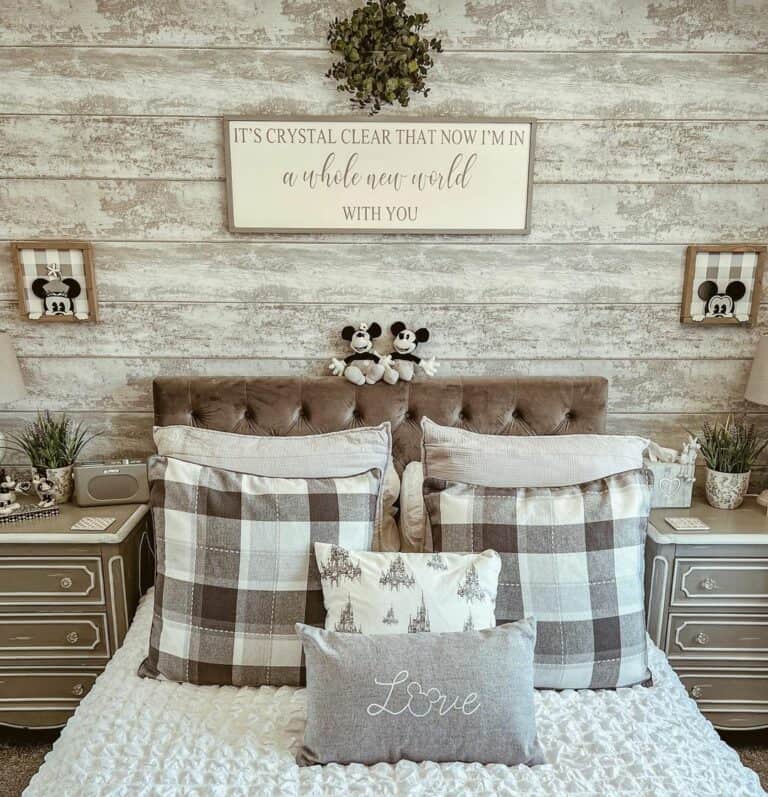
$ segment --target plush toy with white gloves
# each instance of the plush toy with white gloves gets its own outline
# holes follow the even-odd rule
[[[385,371],[383,378],[388,384],[394,384],[399,380],[412,381],[416,371],[416,367],[420,367],[427,376],[434,376],[439,366],[434,357],[427,359],[422,359],[414,353],[419,344],[427,342],[430,336],[428,329],[422,328],[415,330],[408,329],[403,322],[397,321],[389,328],[393,336],[392,351],[384,360]]]
[[[374,348],[374,339],[380,337],[382,331],[380,325],[375,322],[369,325],[361,323],[357,329],[353,326],[346,326],[342,331],[342,338],[350,343],[352,354],[343,359],[334,358],[329,365],[329,370],[336,376],[342,376],[355,385],[373,384],[381,380],[385,373],[384,359]]]

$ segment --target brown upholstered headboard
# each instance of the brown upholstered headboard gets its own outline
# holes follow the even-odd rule
[[[425,415],[438,423],[485,433],[515,435],[589,433],[604,433],[608,383],[603,377],[476,379],[435,379],[423,382],[356,386],[339,377],[301,378],[252,378],[172,377],[153,380],[155,425],[188,425],[245,434],[299,435],[334,431],[391,421],[393,432],[394,459],[398,469],[420,457],[420,420]]]

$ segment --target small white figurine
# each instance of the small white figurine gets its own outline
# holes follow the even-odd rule
[[[689,440],[683,444],[678,460],[681,464],[688,465],[694,465],[696,461],[701,446],[696,437],[689,435]]]

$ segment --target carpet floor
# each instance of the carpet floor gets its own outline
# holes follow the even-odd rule
[[[5,797],[19,797],[33,775],[37,770],[58,735],[58,731],[23,731],[0,728],[0,796]],[[768,791],[768,730],[750,732],[733,732],[721,734],[722,738],[738,751],[743,763],[757,772],[760,777],[763,788]]]

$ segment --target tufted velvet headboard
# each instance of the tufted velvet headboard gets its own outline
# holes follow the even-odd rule
[[[438,423],[490,434],[528,435],[537,434],[604,433],[608,383],[603,377],[472,379],[438,379],[412,383],[400,382],[394,386],[382,383],[357,387],[338,377],[300,378],[258,378],[168,377],[153,380],[155,425],[187,425],[245,434],[302,435],[375,425],[387,420],[392,423],[394,459],[399,471],[410,461],[420,459],[420,420],[425,415]]]

